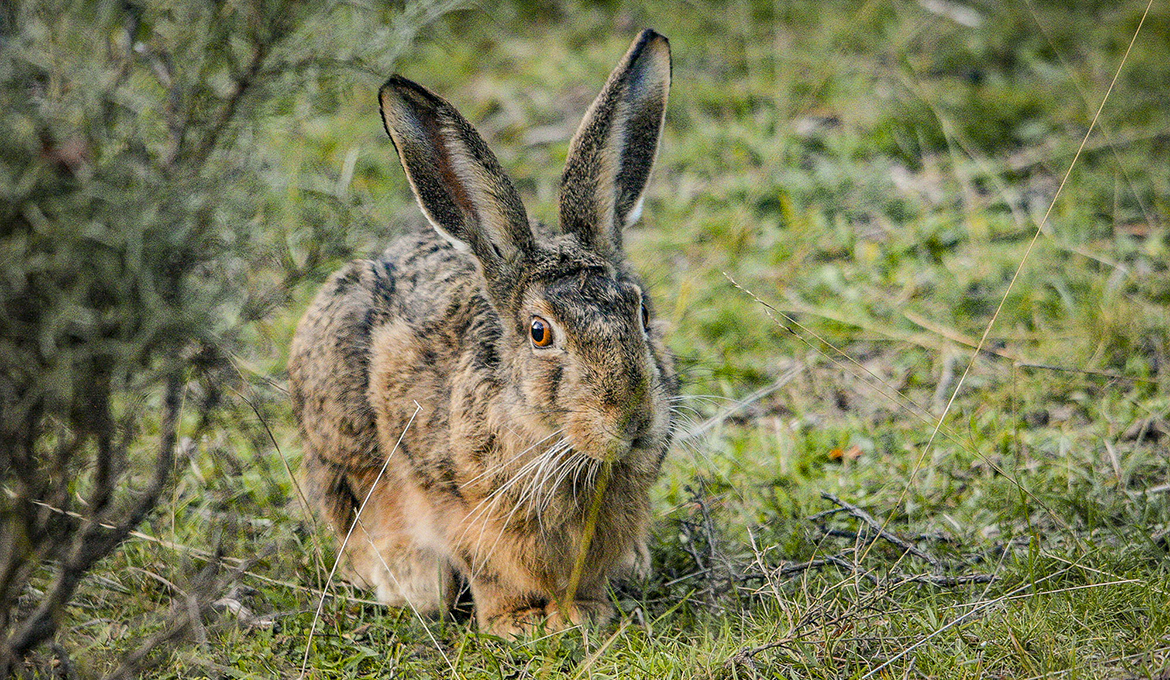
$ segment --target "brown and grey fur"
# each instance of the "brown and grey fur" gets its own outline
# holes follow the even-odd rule
[[[308,496],[343,541],[349,580],[373,588],[384,603],[438,614],[451,606],[457,581],[468,584],[481,628],[509,635],[543,621],[553,628],[609,617],[606,580],[634,568],[645,568],[650,488],[670,444],[676,376],[649,298],[622,252],[621,229],[636,219],[659,141],[670,78],[669,44],[649,29],[638,37],[586,115],[572,143],[562,181],[559,231],[531,226],[516,191],[478,134],[450,104],[406,79],[395,75],[380,92],[384,122],[431,228],[400,239],[376,259],[352,261],[325,284],[296,330],[289,365],[291,395],[304,438],[303,476]],[[554,336],[549,348],[536,347],[529,335],[534,315],[547,320]]]

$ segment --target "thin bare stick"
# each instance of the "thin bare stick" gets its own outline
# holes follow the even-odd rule
[[[880,522],[867,512],[861,508],[845,501],[828,492],[822,492],[821,497],[844,509],[852,516],[863,522],[877,532],[877,536],[893,544],[906,553],[911,554],[927,562],[934,568],[940,566],[937,559],[905,541],[886,529],[884,524]]]
[[[350,527],[343,540],[324,586],[323,592],[328,592],[349,540],[358,522],[378,483],[384,474],[392,457],[397,450],[414,419],[421,410],[421,406],[415,401],[416,409],[405,426],[391,452],[387,455],[379,472],[362,502]],[[325,599],[324,593],[320,600],[313,619],[308,637],[300,671],[298,678],[303,679],[306,672],[312,641],[317,623],[323,610]]]
[[[971,584],[989,584],[996,580],[996,574],[969,574],[954,576],[945,576],[929,574],[918,574],[904,576],[898,580],[895,585],[910,583],[918,583],[936,586],[942,588],[948,588]]]

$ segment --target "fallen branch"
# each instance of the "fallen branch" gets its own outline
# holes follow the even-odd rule
[[[911,554],[925,561],[933,567],[940,567],[940,562],[935,558],[900,538],[884,528],[884,525],[863,509],[842,500],[828,492],[822,492],[821,497],[846,510],[849,514],[868,525],[876,532],[878,537],[884,539],[907,553]]]
[[[918,583],[942,587],[956,587],[962,585],[991,583],[997,577],[993,574],[970,574],[954,576],[945,576],[928,574],[907,575],[894,585],[899,585],[907,583]]]

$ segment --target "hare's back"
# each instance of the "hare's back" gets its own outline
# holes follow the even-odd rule
[[[361,468],[377,460],[377,438],[374,412],[368,401],[371,334],[392,312],[395,285],[392,264],[379,260],[353,260],[331,276],[322,287],[299,324],[291,346],[288,366],[290,393],[294,410],[310,453],[324,460],[350,468]]]
[[[473,283],[474,263],[428,228],[399,238],[376,259],[352,261],[330,277],[321,289],[298,326],[290,351],[289,366],[290,396],[307,445],[317,457],[352,470],[379,465],[377,424],[380,416],[391,429],[399,426],[398,418],[370,400],[371,382],[385,401],[398,396],[404,405],[416,400],[434,401],[449,391],[449,372],[463,348],[462,338],[470,325],[482,326],[491,309],[473,293],[479,288]]]

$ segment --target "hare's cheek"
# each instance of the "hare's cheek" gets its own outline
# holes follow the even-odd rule
[[[547,373],[544,378],[541,388],[544,398],[544,403],[551,405],[556,404],[559,399],[561,388],[563,383],[565,370],[563,364],[557,362]]]
[[[533,356],[526,362],[525,371],[525,383],[530,394],[545,402],[553,401],[563,391],[570,376],[568,371],[565,352],[557,350],[538,356]]]
[[[529,408],[548,414],[563,411],[562,403],[569,378],[568,372],[560,357],[547,356],[549,357],[535,357],[523,367],[522,396]]]

